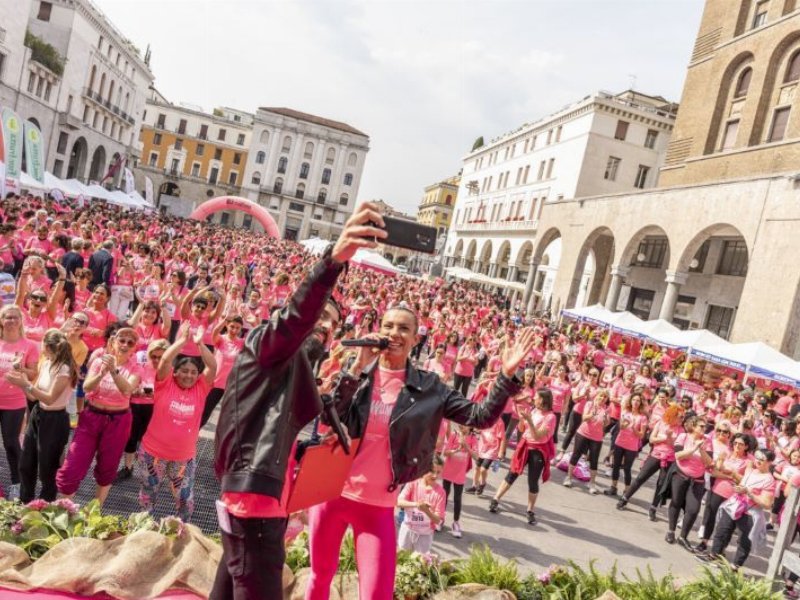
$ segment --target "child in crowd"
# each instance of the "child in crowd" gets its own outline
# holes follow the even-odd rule
[[[408,484],[403,490],[398,499],[397,506],[404,510],[404,519],[400,527],[398,538],[398,548],[426,554],[430,552],[434,533],[438,524],[443,522],[445,514],[446,493],[442,485],[438,483],[444,463],[440,457],[435,456],[430,471],[420,479]]]

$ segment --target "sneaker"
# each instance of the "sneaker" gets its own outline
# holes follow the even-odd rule
[[[600,492],[597,487],[591,486],[589,489],[589,493],[592,495],[598,495]]]
[[[675,544],[676,540],[676,537],[674,532],[668,532],[665,537],[665,541],[669,544]]]
[[[11,484],[8,489],[8,494],[7,498],[11,501],[19,500],[20,496],[20,484]]]
[[[486,485],[479,485],[476,491],[476,495],[478,496],[482,496],[484,492],[485,486]]]
[[[118,472],[114,483],[118,483],[131,478],[132,474],[132,468],[122,467]]]
[[[462,531],[460,525],[458,521],[454,521],[451,527],[451,533],[453,537],[457,538],[461,538],[462,536]]]
[[[772,531],[776,528],[775,527],[773,523],[768,523],[766,526],[766,530],[768,531]]]
[[[720,561],[722,557],[712,552],[707,552],[701,553],[695,555],[696,559],[702,562],[707,563],[715,563]]]
[[[443,529],[443,521],[440,521],[436,526],[436,530],[437,532],[441,532]]]
[[[563,483],[563,486],[568,488],[572,488],[573,486],[572,480],[568,478],[569,479],[565,479]]]
[[[499,512],[499,504],[497,500],[493,499],[490,501],[489,510],[490,512],[495,514]]]
[[[472,486],[465,490],[465,493],[470,494],[476,494],[478,489],[478,487],[473,485],[474,486]]]
[[[687,551],[691,553],[696,553],[694,548],[687,538],[683,537],[677,537],[677,544]]]
[[[657,520],[657,510],[656,508],[651,506],[648,511],[649,520],[652,522],[656,522]]]
[[[606,496],[613,497],[617,497],[618,493],[616,488],[609,488],[605,490],[604,489],[603,494]]]
[[[706,542],[702,541],[694,547],[694,552],[699,554],[707,552],[708,548]]]
[[[535,525],[538,523],[537,522],[534,511],[527,511],[527,521],[529,525]]]

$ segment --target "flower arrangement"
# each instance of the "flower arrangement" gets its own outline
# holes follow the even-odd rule
[[[127,518],[102,514],[99,504],[95,499],[82,507],[68,499],[61,499],[51,502],[38,499],[25,505],[7,500],[0,500],[0,541],[11,543],[23,549],[34,561],[63,540],[77,537],[110,540],[142,530],[155,531],[169,537],[178,537],[184,532],[184,523],[178,517],[167,517],[157,521],[147,513],[134,513]]]

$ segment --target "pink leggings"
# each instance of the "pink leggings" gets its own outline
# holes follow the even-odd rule
[[[305,600],[328,600],[332,581],[337,571],[341,542],[349,524],[353,528],[359,580],[359,599],[364,600],[393,600],[396,554],[396,535],[393,508],[372,506],[340,497],[309,509],[311,577],[306,591]]]

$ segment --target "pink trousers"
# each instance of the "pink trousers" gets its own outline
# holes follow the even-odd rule
[[[332,581],[338,569],[340,546],[348,525],[353,527],[356,558],[359,580],[359,600],[393,600],[393,594],[396,560],[396,535],[393,508],[372,506],[343,498],[338,498],[309,509],[309,520],[311,575],[304,600],[328,600]]]

